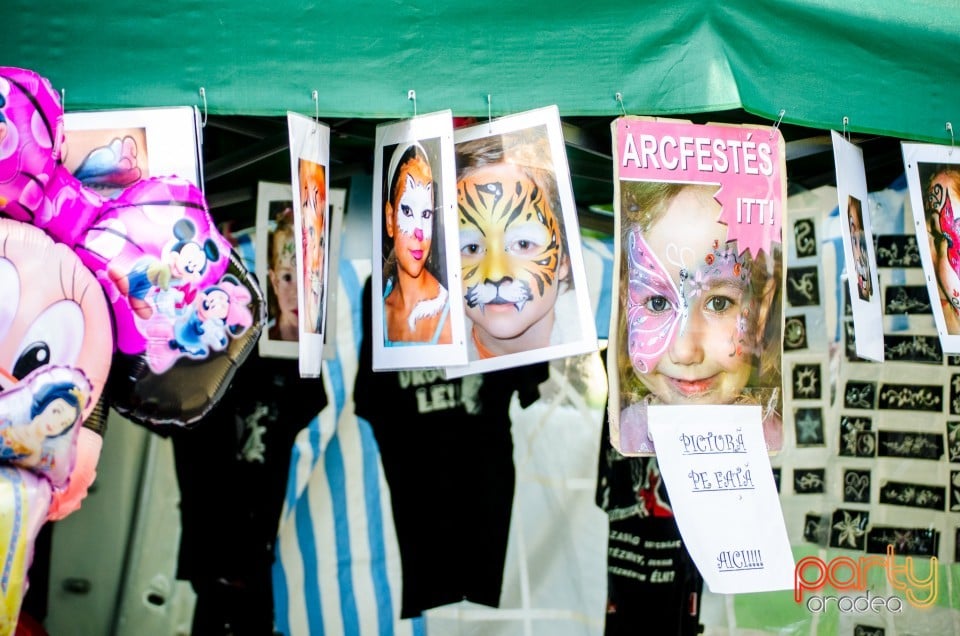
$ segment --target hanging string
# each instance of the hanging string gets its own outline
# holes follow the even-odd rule
[[[955,141],[952,123],[948,121],[946,124],[946,131],[950,133],[951,143],[951,148],[948,154],[952,155],[953,150]]]
[[[842,134],[845,140],[849,142],[851,137],[850,138],[850,133],[848,129],[849,121],[849,116],[844,116],[842,120]]]
[[[622,115],[625,116],[627,115],[624,105],[622,94],[621,92],[615,92],[615,98],[619,105]]]
[[[416,91],[411,88],[408,92],[407,98],[413,102],[413,110],[414,108],[413,116],[416,117],[417,115],[417,104]]]
[[[319,101],[318,90],[314,89],[311,94],[311,96],[314,102],[315,110],[315,114],[314,121],[315,125],[310,133],[312,134],[316,133],[319,129]]]
[[[199,95],[201,96],[203,103],[203,112],[201,128],[205,128],[207,124],[208,115],[207,106],[207,101],[205,89],[202,85],[199,89]]]
[[[773,139],[777,130],[778,130],[783,118],[785,114],[785,109],[781,109],[778,114],[778,118],[770,132],[770,139]]]
[[[492,133],[492,109],[491,94],[487,94],[488,119],[488,131]]]

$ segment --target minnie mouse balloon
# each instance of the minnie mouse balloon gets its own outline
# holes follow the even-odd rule
[[[9,219],[0,219],[0,245],[4,246],[0,259],[0,358],[0,391],[6,392],[27,381],[35,371],[53,367],[69,368],[84,376],[90,384],[83,411],[84,418],[91,413],[107,382],[114,346],[110,312],[103,290],[93,275],[68,246],[55,242],[41,230],[31,225]]]
[[[32,221],[44,203],[44,191],[59,161],[63,136],[63,118],[58,96],[46,79],[31,71],[12,67],[0,67],[0,210],[19,220]]]

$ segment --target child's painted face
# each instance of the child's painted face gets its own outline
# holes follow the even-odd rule
[[[394,239],[394,249],[399,268],[412,277],[416,278],[424,268],[431,248],[434,207],[432,184],[428,171],[420,170],[422,178],[416,178],[414,171],[408,171],[403,175],[398,198],[394,206],[390,206],[387,210],[388,235]]]
[[[458,181],[459,220],[463,286],[467,315],[476,326],[495,338],[503,340],[514,338],[551,316],[560,288],[560,281],[567,276],[569,265],[562,246],[559,222],[542,189],[521,170],[512,164],[495,164],[478,169]]]
[[[294,236],[292,232],[275,233],[272,238],[275,242],[275,261],[268,273],[269,278],[278,303],[280,313],[296,316],[298,312],[298,293],[295,274],[296,269]]]
[[[111,325],[111,319],[105,295],[93,276],[65,245],[55,245],[46,236],[36,241],[7,240],[0,248],[0,375],[0,391],[9,389],[36,369],[49,365],[71,367],[82,370],[94,386],[87,408],[93,410],[108,373],[113,350],[113,343],[109,328],[104,329],[102,325]],[[31,234],[40,235],[42,231],[29,227]]]
[[[737,256],[736,249],[726,244],[727,226],[717,222],[721,206],[706,190],[686,188],[673,198],[663,216],[642,235],[637,229],[628,234],[627,256],[630,260],[627,306],[628,349],[631,361],[643,384],[664,403],[726,404],[734,402],[741,394],[751,375],[759,330],[758,304],[751,289],[751,260]]]
[[[303,248],[305,263],[304,281],[306,290],[309,295],[307,302],[311,307],[317,307],[322,293],[324,257],[325,247],[325,215],[326,207],[325,166],[304,159],[300,159],[299,167],[303,241]]]

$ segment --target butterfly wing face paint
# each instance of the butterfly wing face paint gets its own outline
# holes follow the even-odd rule
[[[629,357],[634,368],[641,374],[653,370],[674,339],[678,329],[682,329],[686,317],[685,304],[676,285],[670,277],[666,269],[646,243],[639,229],[632,229],[627,236],[628,242],[627,255],[628,259],[627,332]]]
[[[952,203],[949,194],[949,190],[943,189],[940,184],[936,184],[933,189],[942,196],[942,207],[940,207],[939,221],[941,230],[948,239],[947,257],[952,269],[960,275],[960,232],[958,232],[958,224],[952,208]]]

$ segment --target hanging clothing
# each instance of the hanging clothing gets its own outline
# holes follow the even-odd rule
[[[699,618],[703,579],[684,546],[655,457],[625,457],[610,445],[607,415],[601,434],[596,503],[608,514],[609,526],[607,561],[607,610],[604,635],[615,636],[648,633],[663,636],[693,636],[701,632]]]
[[[515,482],[509,408],[513,392],[518,392],[521,404],[527,406],[539,398],[538,385],[549,377],[546,363],[492,373],[446,380],[439,369],[372,372],[372,286],[368,278],[363,294],[364,333],[354,393],[356,415],[369,422],[378,445],[390,496],[402,567],[402,618],[419,616],[424,610],[465,600],[496,607],[499,603]]]
[[[293,439],[328,403],[321,380],[299,378],[297,360],[261,358],[255,350],[238,370],[222,400],[204,419],[191,428],[171,430],[177,477],[181,493],[181,534],[177,578],[190,581],[197,595],[194,623],[194,634],[271,634],[274,628],[271,577],[276,532],[286,489]]]

